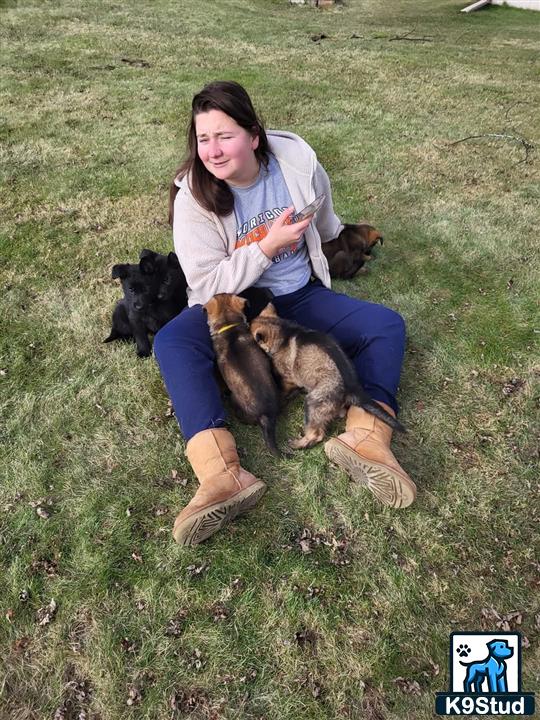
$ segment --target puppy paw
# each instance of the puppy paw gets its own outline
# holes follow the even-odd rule
[[[319,440],[311,436],[306,435],[299,438],[289,441],[288,446],[295,450],[302,449],[306,449],[311,447],[316,444]]]
[[[289,440],[286,446],[292,450],[296,450],[301,449],[305,447],[305,444],[303,443],[304,439],[303,437],[299,437],[301,438],[293,439]]]

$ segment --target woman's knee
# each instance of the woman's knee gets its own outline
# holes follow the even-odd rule
[[[387,331],[397,338],[398,338],[404,341],[406,336],[406,324],[404,319],[397,311],[384,307],[384,322],[383,327],[387,328]]]
[[[373,304],[367,306],[359,310],[355,317],[360,331],[364,341],[369,341],[373,339],[387,338],[391,338],[399,342],[404,342],[406,334],[406,326],[403,317],[396,311],[383,305]]]

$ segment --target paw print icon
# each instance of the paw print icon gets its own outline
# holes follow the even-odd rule
[[[458,653],[459,657],[468,657],[471,651],[471,648],[466,644],[460,644],[456,649],[457,654]]]

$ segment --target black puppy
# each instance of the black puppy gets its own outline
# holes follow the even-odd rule
[[[248,323],[260,314],[267,304],[272,301],[274,294],[266,288],[250,287],[238,293],[239,296],[245,298],[247,302],[244,307],[244,313]]]
[[[151,355],[151,343],[148,334],[154,334],[187,305],[186,288],[187,284],[176,254],[172,252],[164,255],[145,249],[141,251],[139,264],[115,264],[112,269],[112,279],[120,278],[125,297],[118,301],[113,312],[111,333],[104,343],[119,339],[135,339],[138,357],[145,357]]]

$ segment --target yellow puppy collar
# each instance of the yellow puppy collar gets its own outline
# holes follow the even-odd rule
[[[232,323],[234,324],[230,324],[223,327],[218,330],[217,333],[218,334],[222,333],[229,329],[233,328],[240,325],[240,323]]]

